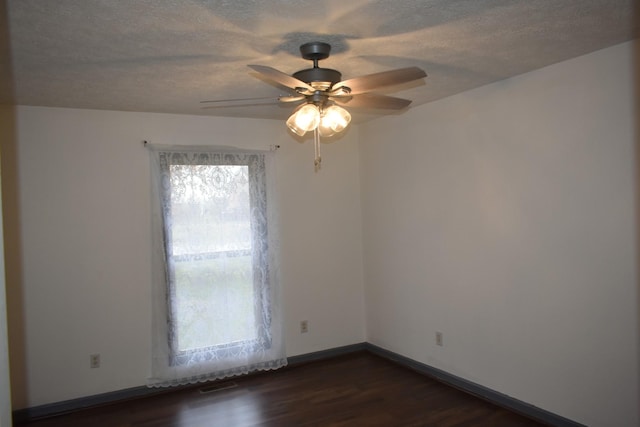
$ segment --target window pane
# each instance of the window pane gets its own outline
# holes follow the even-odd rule
[[[254,339],[257,337],[254,308],[254,297],[248,166],[224,165],[171,165],[171,245],[174,279],[172,318],[177,336],[173,337],[178,351],[192,350]]]
[[[252,263],[251,256],[223,258],[176,262],[176,300],[175,313],[178,351],[190,350],[254,339],[256,338],[253,300]]]
[[[174,255],[181,255],[245,249],[250,249],[251,243],[248,166],[217,165],[172,165],[170,169],[171,173],[171,188],[172,242]]]

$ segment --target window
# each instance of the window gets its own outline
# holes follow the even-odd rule
[[[206,151],[182,148],[153,150],[155,186],[154,206],[158,207],[154,229],[156,237],[154,264],[154,356],[152,385],[167,385],[180,384],[244,373],[259,369],[273,369],[286,364],[282,342],[279,309],[275,296],[277,287],[274,215],[267,209],[273,203],[267,203],[268,187],[267,172],[268,154],[257,152]]]

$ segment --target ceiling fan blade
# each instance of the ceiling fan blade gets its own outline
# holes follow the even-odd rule
[[[342,81],[332,87],[332,92],[343,87],[347,87],[351,89],[350,94],[354,95],[359,94],[380,88],[404,83],[420,79],[427,76],[426,72],[417,67],[408,67],[399,69],[362,76]]]
[[[282,96],[278,97],[278,100],[281,102],[286,102],[284,103],[293,102],[299,101],[305,99],[305,96],[301,95],[297,95],[295,96]]]
[[[206,110],[216,110],[251,107],[260,107],[265,106],[269,107],[276,106],[281,106],[282,104],[276,100],[265,102],[257,102],[259,101],[245,103],[227,104],[213,104],[201,107],[201,109]]]
[[[251,68],[266,78],[279,84],[294,90],[305,89],[313,92],[314,88],[302,81],[280,71],[271,67],[259,65],[247,65]]]
[[[288,103],[289,102],[295,102],[306,98],[302,95],[282,95],[277,97],[269,96],[271,97],[258,97],[240,98],[230,99],[208,100],[200,101],[200,103],[227,103],[231,104],[236,103],[240,103],[248,101],[260,101],[267,100],[272,102],[276,102],[276,101]]]
[[[383,95],[371,94],[361,94],[351,97],[334,97],[331,99],[338,103],[349,107],[362,108],[375,108],[399,110],[405,108],[411,104],[411,100]]]
[[[226,103],[241,102],[248,101],[269,100],[276,100],[279,98],[269,97],[251,97],[249,98],[242,98],[230,99],[208,100],[200,101],[200,103]]]

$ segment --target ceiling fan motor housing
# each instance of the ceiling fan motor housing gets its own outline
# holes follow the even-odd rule
[[[306,83],[319,90],[327,90],[333,85],[341,81],[341,73],[336,70],[321,68],[310,68],[293,73],[293,77]]]

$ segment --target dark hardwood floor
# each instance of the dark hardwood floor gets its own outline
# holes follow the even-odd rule
[[[256,426],[432,426],[452,427],[473,426],[500,427],[538,426],[542,424],[513,413],[372,354],[364,351],[317,362],[310,363],[221,382],[232,387],[205,393],[201,391],[214,383],[109,405],[31,422],[21,426],[42,427],[205,427],[214,426],[233,427]]]

